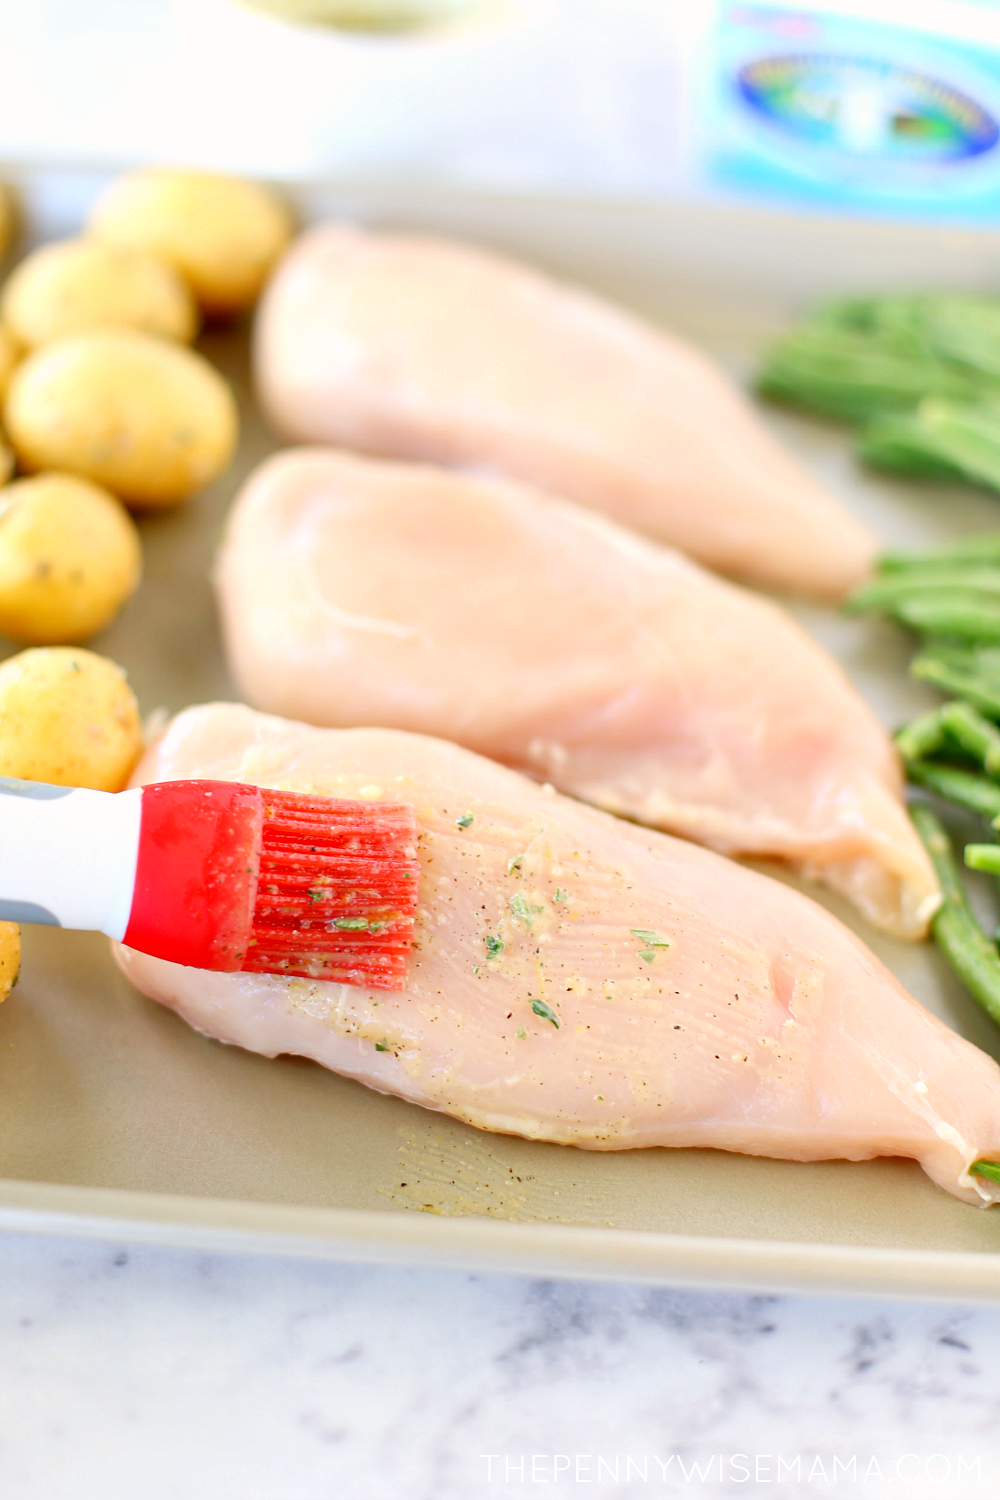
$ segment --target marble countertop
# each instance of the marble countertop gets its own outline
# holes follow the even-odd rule
[[[997,1494],[1000,1477],[1000,1308],[692,1291],[200,1253],[9,1234],[0,1236],[0,1492],[6,1500],[477,1500],[481,1497],[694,1495],[863,1496],[870,1500],[968,1500]]]

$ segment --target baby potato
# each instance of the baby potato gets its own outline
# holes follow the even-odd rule
[[[32,352],[15,370],[3,408],[9,439],[22,466],[30,471],[53,469],[88,477],[137,507],[161,507],[176,504],[217,477],[228,465],[236,443],[238,424],[235,402],[225,381],[201,355],[167,341],[131,330],[102,329],[55,341]]]
[[[23,644],[69,643],[89,638],[110,621],[139,585],[142,566],[141,543],[134,523],[117,498],[86,480],[59,473],[14,481],[0,492],[0,632]]]
[[[20,931],[17,923],[7,922],[0,922],[0,1001],[5,1000],[17,981],[20,968],[21,948]]]
[[[182,342],[191,342],[197,331],[198,313],[188,285],[172,267],[144,250],[78,238],[43,246],[26,256],[7,280],[0,301],[0,314],[23,345],[32,348],[60,337],[104,326],[129,327]]]
[[[43,647],[26,650],[0,664],[0,775],[114,792],[123,788],[142,749],[142,732],[137,703],[122,669],[110,660],[78,647]]]
[[[11,331],[5,324],[0,323],[0,402],[4,398],[13,370],[23,354],[23,350]]]
[[[149,168],[130,173],[114,182],[98,201],[87,226],[91,233],[105,242],[143,247],[162,257],[185,277],[202,309],[210,315],[230,315],[251,306],[290,238],[292,227],[289,211],[276,195],[255,183],[227,176],[164,168]]]

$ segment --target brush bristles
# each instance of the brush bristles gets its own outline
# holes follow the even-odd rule
[[[418,893],[417,830],[413,809],[409,805],[337,800],[266,790],[262,854],[250,944],[242,969],[388,989],[402,989],[406,975],[406,961],[412,946]]]

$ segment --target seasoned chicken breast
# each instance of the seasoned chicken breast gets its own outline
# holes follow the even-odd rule
[[[118,950],[123,969],[143,992],[174,1008],[202,1032],[268,1055],[299,1053],[358,1080],[484,1128],[601,1150],[654,1145],[712,1147],[797,1160],[912,1155],[941,1187],[970,1202],[990,1201],[1000,1190],[966,1171],[977,1157],[1000,1157],[1000,1068],[915,1003],[867,949],[828,913],[787,887],[683,841],[623,823],[451,744],[394,730],[318,730],[231,705],[211,705],[182,712],[140,765],[136,779],[223,778],[330,795],[412,801],[419,826],[420,887],[416,942],[405,989],[397,993],[253,974],[213,974]]]
[[[299,450],[269,459],[251,478],[232,510],[216,571],[229,662],[245,697],[257,708],[329,727],[376,724],[447,737],[604,808],[695,839],[723,852],[780,857],[846,893],[874,924],[903,937],[921,936],[938,901],[936,879],[903,807],[900,772],[890,740],[832,660],[778,607],[707,574],[688,560],[578,507],[519,485],[321,450]]]
[[[284,261],[266,291],[257,322],[255,366],[258,395],[279,430],[297,441],[335,443],[375,454],[501,472],[566,496],[672,545],[722,573],[788,590],[837,598],[866,573],[876,546],[870,533],[843,510],[769,435],[742,396],[706,358],[685,343],[580,290],[564,286],[514,261],[472,246],[416,235],[375,233],[329,225],[304,234]]]

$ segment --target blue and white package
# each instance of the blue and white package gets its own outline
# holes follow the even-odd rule
[[[991,0],[914,0],[913,5],[805,0],[803,4],[720,2],[707,94],[710,107],[703,136],[703,171],[714,189],[878,214],[972,223],[1000,222],[1000,5]]]

